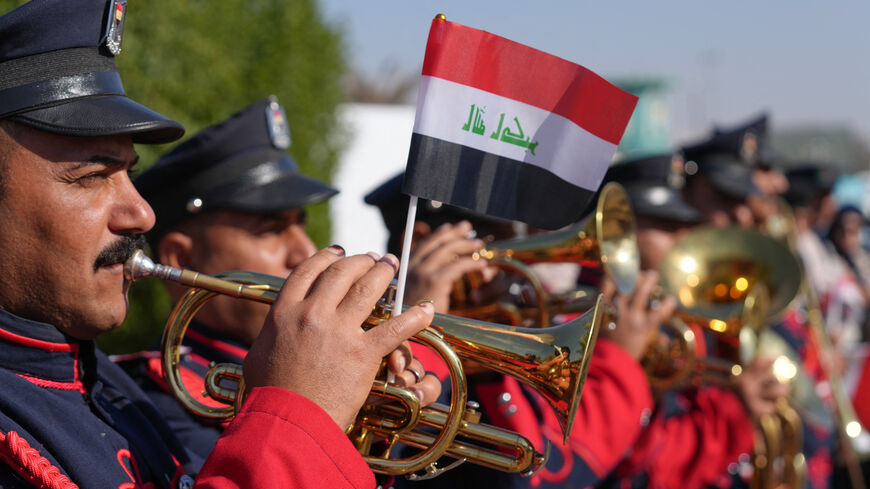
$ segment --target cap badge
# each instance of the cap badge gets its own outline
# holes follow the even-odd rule
[[[680,189],[684,186],[685,182],[686,165],[681,155],[675,155],[671,158],[670,169],[667,180],[668,186],[675,189]]]
[[[759,143],[757,136],[754,132],[747,132],[743,137],[740,150],[740,157],[749,164],[755,164],[758,157]]]
[[[202,209],[204,204],[201,198],[197,197],[193,197],[188,201],[186,205],[186,209],[189,213],[194,214],[199,213]]]
[[[106,25],[105,42],[107,48],[111,54],[117,56],[121,51],[121,45],[125,20],[126,9],[127,5],[127,0],[112,0],[110,6]]]
[[[285,114],[283,107],[273,99],[266,107],[266,114],[267,124],[272,144],[277,148],[283,150],[288,148],[291,143],[291,138]]]

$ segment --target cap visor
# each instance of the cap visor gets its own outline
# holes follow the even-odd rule
[[[679,191],[670,187],[658,186],[651,187],[644,185],[635,185],[627,184],[625,188],[630,198],[632,206],[638,215],[687,223],[697,223],[703,220],[702,214],[683,200]]]
[[[281,177],[267,184],[253,187],[242,188],[230,193],[224,198],[212,202],[211,205],[218,207],[251,212],[275,212],[303,207],[325,201],[339,192],[337,190],[319,181],[294,172]]]
[[[762,194],[760,190],[752,181],[752,168],[739,163],[733,164],[724,163],[722,164],[708,164],[702,173],[716,189],[732,197],[740,199],[745,199],[750,196]]]
[[[643,215],[655,218],[691,224],[700,222],[704,219],[700,212],[691,207],[687,204],[676,202],[669,202],[662,205],[651,205],[644,203],[633,204],[638,215]]]
[[[175,141],[184,134],[183,126],[122,95],[107,95],[77,99],[53,106],[29,111],[10,117],[13,121],[44,131],[67,136],[86,137],[121,135],[132,135],[133,142],[144,144],[160,144]]]

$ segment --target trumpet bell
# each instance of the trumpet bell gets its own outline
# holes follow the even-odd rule
[[[740,321],[729,320],[742,318],[746,298],[757,283],[762,283],[768,288],[769,304],[766,317],[770,319],[780,314],[796,296],[801,282],[801,269],[796,257],[783,244],[756,231],[738,228],[702,228],[693,231],[677,243],[665,257],[660,269],[662,287],[665,292],[676,297],[680,309],[697,318],[706,318],[704,325],[717,332],[738,336]]]
[[[473,361],[487,368],[510,376],[530,386],[550,404],[562,428],[563,442],[567,443],[578,408],[589,365],[603,315],[602,299],[599,295],[590,309],[572,321],[560,325],[543,328],[527,328],[499,325],[477,320],[436,313],[430,327],[439,332],[460,358]],[[379,303],[367,322],[370,327],[391,316],[392,287]]]
[[[636,223],[629,197],[624,188],[616,182],[611,182],[603,186],[597,201],[595,213],[588,218],[561,231],[493,242],[484,250],[480,252],[481,257],[488,259],[509,258],[529,264],[549,262],[574,262],[586,268],[601,268],[615,283],[619,292],[623,294],[630,294],[633,290],[639,271],[639,255],[636,239]]]
[[[759,333],[767,322],[782,312],[798,293],[801,274],[798,260],[785,245],[754,230],[741,229],[698,228],[682,238],[666,255],[660,267],[662,293],[677,298],[678,308],[671,326],[674,331],[673,340],[654,342],[642,362],[647,370],[652,385],[658,391],[680,385],[704,383],[730,384],[756,354]],[[715,342],[700,349],[695,347],[704,338],[695,338],[705,329],[715,332]],[[699,329],[693,332],[686,324]]]

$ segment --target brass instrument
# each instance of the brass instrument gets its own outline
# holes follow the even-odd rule
[[[613,281],[621,294],[629,294],[633,291],[639,270],[639,255],[636,239],[636,223],[629,196],[621,185],[614,181],[603,186],[597,200],[595,212],[585,219],[561,231],[493,242],[476,254],[480,258],[490,261],[493,265],[514,272],[528,281],[536,297],[535,308],[519,308],[507,303],[487,304],[480,306],[467,304],[466,294],[453,294],[451,313],[465,317],[486,318],[501,317],[523,322],[531,319],[536,326],[544,327],[550,325],[550,314],[556,302],[567,306],[562,312],[586,311],[593,306],[597,295],[592,289],[572,292],[573,297],[554,297],[546,293],[540,281],[527,266],[538,263],[576,263],[585,269],[599,270]],[[581,296],[585,296],[585,300],[579,300]]]
[[[547,400],[557,414],[566,442],[573,424],[601,319],[598,304],[584,315],[559,327],[543,329],[515,328],[436,313],[430,327],[415,336],[414,340],[428,345],[441,355],[450,370],[452,397],[450,406],[434,405],[421,408],[414,393],[376,378],[371,394],[384,402],[364,405],[348,434],[374,472],[393,474],[409,474],[409,479],[429,478],[443,471],[434,464],[443,454],[500,470],[529,474],[542,467],[547,457],[535,451],[530,441],[516,433],[479,423],[479,413],[467,402],[467,385],[459,357],[471,360],[488,368],[514,377],[531,386]],[[208,395],[227,406],[215,409],[203,404],[188,392],[181,381],[179,368],[181,343],[190,320],[209,299],[220,294],[271,304],[276,297],[285,279],[248,272],[227,272],[214,277],[155,264],[140,251],[125,263],[125,277],[131,281],[150,275],[192,287],[173,310],[163,335],[162,360],[165,381],[182,404],[197,415],[220,420],[231,419],[242,403],[244,384],[241,365],[219,364],[211,367],[205,379]],[[392,300],[387,296],[378,303],[364,326],[373,327],[390,317]],[[422,452],[403,459],[390,459],[390,449],[397,443],[426,448]],[[238,383],[234,389],[226,388],[224,380]],[[441,429],[435,432],[417,429],[426,426]],[[379,456],[370,455],[375,446],[383,453]]]
[[[797,295],[800,270],[795,256],[780,243],[755,231],[737,228],[697,228],[680,240],[665,257],[660,267],[662,293],[675,296],[678,306],[675,320],[668,325],[676,334],[673,342],[652,342],[650,351],[643,362],[654,388],[661,390],[685,383],[726,382],[740,374],[744,365],[755,356],[758,334],[765,323],[780,314]],[[696,333],[688,325],[694,325],[717,333],[719,351],[705,357],[697,354]]]

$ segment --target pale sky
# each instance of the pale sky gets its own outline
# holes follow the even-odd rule
[[[870,143],[870,2],[859,0],[832,2],[734,0],[727,2],[676,1],[614,2],[563,1],[419,0],[319,0],[327,20],[345,29],[347,49],[354,66],[371,76],[391,64],[403,72],[419,73],[431,18],[443,12],[450,21],[485,30],[581,64],[608,79],[639,75],[661,77],[671,82],[670,113],[673,141],[676,145],[708,131],[713,123],[724,125],[740,122],[766,110],[775,129],[810,124],[836,124],[850,127]]]

